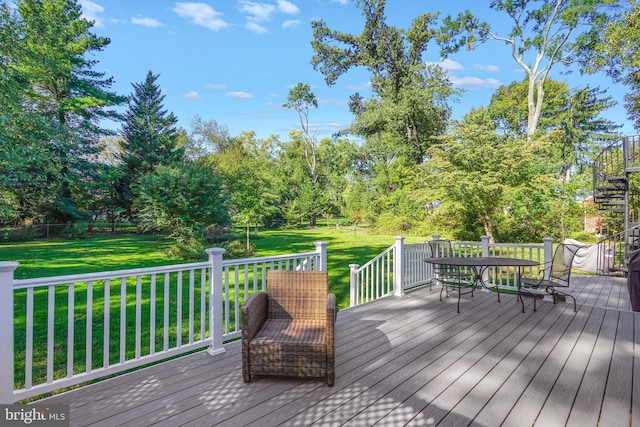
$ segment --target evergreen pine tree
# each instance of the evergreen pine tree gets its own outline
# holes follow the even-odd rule
[[[90,31],[94,23],[82,17],[82,8],[76,0],[17,0],[13,6],[4,1],[0,5],[0,59],[2,63],[2,89],[7,88],[8,98],[3,97],[1,118],[11,118],[10,150],[23,169],[42,171],[42,158],[56,164],[54,173],[47,172],[43,178],[51,194],[43,194],[34,201],[30,196],[29,186],[21,185],[25,180],[15,173],[12,188],[27,190],[15,194],[20,203],[20,215],[23,219],[44,216],[49,220],[65,222],[84,217],[76,202],[78,195],[84,193],[94,165],[90,160],[98,151],[98,140],[110,132],[100,127],[104,118],[119,120],[119,116],[111,107],[124,103],[127,99],[109,90],[113,83],[113,79],[93,69],[98,63],[90,57],[110,45],[109,38],[97,36]]]
[[[149,71],[143,83],[132,83],[134,90],[131,96],[122,129],[122,151],[120,157],[123,169],[118,190],[121,196],[121,204],[127,211],[129,217],[133,219],[132,205],[137,193],[136,188],[143,177],[153,172],[157,165],[171,166],[184,159],[184,149],[178,146],[179,133],[176,127],[177,119],[173,113],[169,113],[164,107],[163,102],[165,97],[156,81],[160,76]]]

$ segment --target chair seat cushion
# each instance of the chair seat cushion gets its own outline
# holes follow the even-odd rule
[[[249,343],[249,356],[252,368],[252,373],[259,374],[293,375],[310,376],[322,375],[321,371],[327,368],[327,347],[325,335],[326,321],[301,319],[267,319],[261,329]]]

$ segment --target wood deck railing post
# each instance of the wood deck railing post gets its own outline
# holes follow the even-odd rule
[[[394,260],[394,296],[404,296],[404,243],[405,237],[397,236],[399,237],[395,237]]]
[[[318,266],[315,266],[316,270],[323,271],[327,271],[327,247],[329,242],[320,241],[318,242],[313,242],[316,247],[316,252],[319,253],[319,257],[320,261]]]
[[[210,266],[209,297],[209,335],[211,344],[207,351],[211,356],[225,352],[223,345],[223,331],[222,327],[223,311],[222,293],[223,289],[222,264],[225,249],[221,248],[210,248],[205,250],[209,257]]]
[[[355,307],[358,303],[358,285],[359,287],[357,269],[359,268],[359,264],[350,264],[350,307]]]
[[[553,243],[554,239],[549,237],[542,239],[544,244],[544,279],[549,280],[551,267],[553,260]]]
[[[15,262],[0,262],[0,404],[14,404],[14,291],[13,287],[14,273],[19,264]]]

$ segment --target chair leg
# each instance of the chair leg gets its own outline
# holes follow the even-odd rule
[[[565,297],[565,300],[567,296],[573,300],[574,309],[574,313],[578,312],[577,311],[577,303],[576,298],[572,295],[571,294],[556,290],[556,289],[552,287],[547,287],[547,292],[551,294],[553,296],[554,300],[554,305],[557,301],[557,295],[561,295]]]
[[[327,386],[333,386],[335,382],[335,372],[332,372],[327,374],[326,381]]]

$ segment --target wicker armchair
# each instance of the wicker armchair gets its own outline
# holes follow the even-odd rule
[[[241,308],[242,320],[242,349],[243,381],[250,382],[253,375],[266,375],[289,376],[308,378],[323,378],[330,387],[334,384],[335,372],[334,326],[336,314],[335,295],[328,293],[328,276],[326,271],[295,271],[269,270],[267,278],[267,293],[259,292],[251,296]]]

